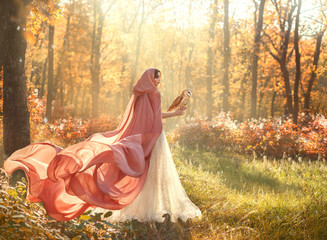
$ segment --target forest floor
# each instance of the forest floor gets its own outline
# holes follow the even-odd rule
[[[189,197],[201,210],[203,215],[201,219],[193,219],[183,222],[172,223],[168,220],[162,223],[142,223],[134,221],[119,225],[118,239],[237,239],[327,239],[327,172],[327,164],[322,161],[312,161],[276,160],[256,158],[231,152],[213,152],[195,149],[190,149],[175,145],[171,150],[183,185]],[[35,229],[27,228],[21,221],[28,224],[37,207],[39,215],[33,221],[40,221],[44,229],[47,228],[47,235],[56,228],[57,233],[66,236],[71,236],[67,239],[104,239],[104,235],[92,230],[92,238],[86,237],[86,231],[91,232],[91,225],[99,228],[99,223],[103,224],[100,219],[92,223],[90,217],[85,215],[73,222],[61,223],[67,225],[60,225],[56,220],[50,225],[40,204],[28,204],[21,193],[26,191],[9,189],[1,195],[13,195],[13,198],[3,197],[3,209],[9,209],[11,204],[17,205],[21,201],[20,206],[28,206],[28,208],[20,211],[25,217],[17,224],[15,216],[7,211],[0,214],[0,219],[7,231],[29,231],[35,235]],[[21,196],[18,200],[16,191]],[[85,232],[85,237],[79,234]],[[12,218],[8,223],[8,218]]]
[[[277,160],[242,155],[231,152],[210,152],[201,150],[184,148],[177,145],[172,149],[174,160],[180,176],[181,181],[189,197],[201,210],[203,215],[201,219],[192,219],[185,222],[172,223],[168,221],[163,223],[148,223],[130,222],[129,227],[134,230],[131,238],[138,239],[267,239],[327,239],[327,197],[326,193],[327,187],[327,164],[323,161],[297,161],[285,159]]]
[[[325,162],[315,161],[274,160],[260,159],[250,156],[241,155],[230,152],[212,152],[183,148],[179,146],[172,149],[177,168],[182,182],[190,198],[201,210],[203,215],[201,220],[193,220],[184,224],[184,230],[178,234],[180,239],[190,238],[195,239],[327,239],[327,197],[326,193],[327,187],[327,166]],[[162,236],[162,240],[168,237]]]

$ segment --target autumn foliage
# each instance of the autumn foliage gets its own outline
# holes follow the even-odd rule
[[[50,132],[54,134],[56,138],[60,139],[63,143],[68,145],[76,143],[84,140],[91,135],[95,133],[110,131],[114,130],[118,124],[118,118],[106,116],[102,116],[97,118],[88,120],[84,120],[80,118],[73,118],[71,117],[67,119],[57,119],[54,123],[50,124]]]
[[[54,94],[56,103],[60,102],[63,108],[71,107],[72,115],[84,118],[90,117],[92,110],[92,85],[94,56],[92,42],[96,42],[95,27],[103,27],[102,37],[97,40],[101,47],[101,54],[97,56],[99,63],[99,78],[98,109],[100,113],[118,114],[123,111],[131,94],[131,87],[146,68],[154,66],[162,70],[162,84],[159,88],[163,95],[163,104],[167,107],[185,87],[191,88],[193,93],[189,110],[205,113],[208,108],[212,109],[213,114],[218,114],[222,109],[223,88],[222,84],[223,74],[222,68],[223,60],[223,3],[219,2],[216,14],[211,20],[214,4],[194,2],[194,9],[180,8],[178,20],[170,17],[171,10],[167,1],[159,5],[151,1],[144,6],[144,12],[138,10],[139,1],[132,0],[127,4],[116,0],[101,24],[97,26],[92,24],[100,20],[100,16],[94,18],[98,13],[94,6],[86,1],[54,1],[56,6],[52,13],[53,19],[49,20],[49,14],[44,14],[44,7],[50,7],[33,0],[29,7],[30,13],[27,19],[27,35],[28,47],[26,53],[26,77],[36,88],[40,97],[47,96],[48,64],[47,50],[49,45],[48,32],[48,22],[53,23],[55,27],[54,46]],[[249,7],[243,16],[234,15],[229,16],[230,40],[230,62],[229,75],[230,81],[229,110],[232,117],[239,120],[244,120],[250,116],[251,86],[251,72],[253,48],[255,5],[253,1],[246,1]],[[284,78],[279,64],[272,56],[270,52],[277,54],[273,47],[283,46],[283,33],[279,28],[278,14],[271,1],[268,1],[264,10],[262,40],[258,54],[257,111],[259,117],[279,116],[284,114],[286,98]],[[320,14],[321,7],[313,5],[314,19],[301,20],[300,37],[301,69],[302,76],[299,95],[301,112],[304,108],[304,100],[311,75],[316,72],[316,77],[312,87],[310,111],[326,113],[326,71],[324,67],[327,57],[326,49],[321,47],[320,58],[316,69],[313,62],[318,32],[326,19]],[[293,51],[294,28],[290,33],[290,40],[287,51],[289,55],[286,66],[289,73],[290,86],[293,87],[296,66]],[[286,11],[294,1],[278,1],[280,11]],[[207,68],[212,68],[211,90],[204,84],[208,77]],[[212,66],[209,67],[207,52],[210,47],[212,54]],[[108,1],[96,1],[106,10]],[[143,13],[152,21],[141,21]],[[210,30],[209,25],[212,20],[215,27]],[[185,1],[185,7],[192,2]],[[326,43],[323,37],[322,46]],[[241,3],[237,11],[242,9]]]
[[[294,159],[304,158],[309,159],[327,159],[327,120],[325,115],[305,115],[303,112],[300,116],[298,125],[293,124],[292,119],[279,117],[267,119],[249,120],[242,122],[238,122],[231,119],[229,115],[222,112],[211,120],[208,120],[204,117],[188,118],[174,130],[171,136],[171,140],[185,146],[192,147],[196,146],[213,151],[228,150],[233,150],[241,153],[254,154],[271,158],[275,158],[290,157]]]
[[[1,184],[0,189],[0,239],[74,239],[111,239],[122,238],[122,235],[130,230],[122,226],[112,225],[112,224],[101,219],[102,213],[90,215],[90,211],[88,211],[79,217],[69,221],[61,222],[51,219],[47,214],[41,203],[31,203],[26,199],[27,189],[26,187],[27,183],[26,179],[22,178],[23,182],[19,182],[15,187],[9,186],[8,177],[4,170],[0,168],[0,180]]]
[[[45,118],[46,100],[37,98],[35,94],[30,94],[28,98],[29,102],[30,119],[31,127],[32,142],[47,141],[52,141],[57,144],[63,147],[83,141],[91,135],[95,133],[110,131],[114,130],[118,125],[119,121],[119,117],[104,115],[99,116],[98,118],[84,119],[80,117],[75,117],[69,116],[66,118],[58,118],[48,124]]]
[[[184,146],[192,147],[196,146],[213,151],[230,150],[248,154],[254,154],[271,158],[281,158],[290,157],[294,159],[302,158],[307,159],[327,159],[327,119],[325,115],[321,114],[300,114],[298,125],[294,124],[291,118],[276,117],[267,119],[263,118],[257,119],[251,119],[241,122],[232,119],[229,114],[222,112],[209,120],[203,116],[199,115],[196,117],[187,117],[170,133],[168,137],[172,143],[178,143]],[[33,142],[40,141],[50,141],[63,147],[83,141],[94,133],[110,131],[114,130],[119,124],[119,117],[111,115],[101,115],[100,117],[92,119],[85,119],[78,117],[72,117],[57,119],[51,123],[44,123],[45,104],[45,100],[37,98],[33,93],[28,97],[31,120],[31,134]]]

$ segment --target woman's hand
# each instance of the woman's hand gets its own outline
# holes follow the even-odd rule
[[[173,112],[162,112],[162,117],[163,119],[171,117],[184,115],[187,108],[188,107],[183,107],[179,108]]]
[[[175,116],[179,116],[184,115],[187,108],[188,107],[182,107],[178,108],[177,110],[175,110],[174,114],[175,112]]]

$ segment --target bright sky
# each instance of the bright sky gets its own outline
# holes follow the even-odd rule
[[[240,18],[246,18],[248,13],[248,9],[249,7],[253,7],[253,0],[232,0],[231,2],[231,6],[230,10],[232,15],[235,11],[235,16],[240,16]],[[320,3],[320,1],[314,0],[302,0],[302,5],[301,9],[302,17],[305,18],[312,18],[317,13],[317,9],[319,9]],[[327,0],[321,0],[324,1],[327,3]]]
[[[173,0],[173,1],[164,2],[163,6],[164,5],[169,9],[168,16],[174,18],[176,22],[179,26],[187,25],[192,23],[196,26],[208,23],[208,9],[213,0],[201,0],[193,1],[192,5],[191,20],[189,17],[189,11],[190,1]],[[253,16],[253,0],[230,0],[230,16],[241,19],[252,18]],[[301,17],[302,21],[311,22],[316,15],[319,10],[320,0],[302,0],[302,6]],[[325,6],[327,6],[327,0],[322,0],[320,1],[325,2]],[[252,8],[251,11],[248,9]]]
[[[204,24],[207,25],[209,16],[208,11],[209,7],[213,0],[169,0],[165,1],[162,1],[162,8],[160,7],[157,9],[160,11],[165,9],[165,16],[157,16],[171,19],[178,26],[183,28],[185,26],[200,26]],[[253,17],[253,0],[230,0],[230,15],[234,18],[244,19]],[[327,15],[327,0],[302,0],[302,8],[301,21],[305,21],[306,25],[311,23],[313,18],[316,16],[319,10],[320,2],[323,2],[325,5],[325,10]],[[145,4],[149,4],[149,2],[156,3],[153,1],[149,1],[145,0]],[[68,2],[68,0],[61,0],[62,4]],[[192,5],[191,12],[189,11],[190,7],[190,2]],[[107,0],[108,3],[113,0]],[[104,4],[107,2],[103,0]],[[120,0],[124,2],[127,0]],[[267,2],[271,0],[266,0]]]

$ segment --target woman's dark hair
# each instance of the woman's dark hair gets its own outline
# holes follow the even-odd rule
[[[156,69],[155,70],[154,78],[159,78],[161,74],[160,70]]]

